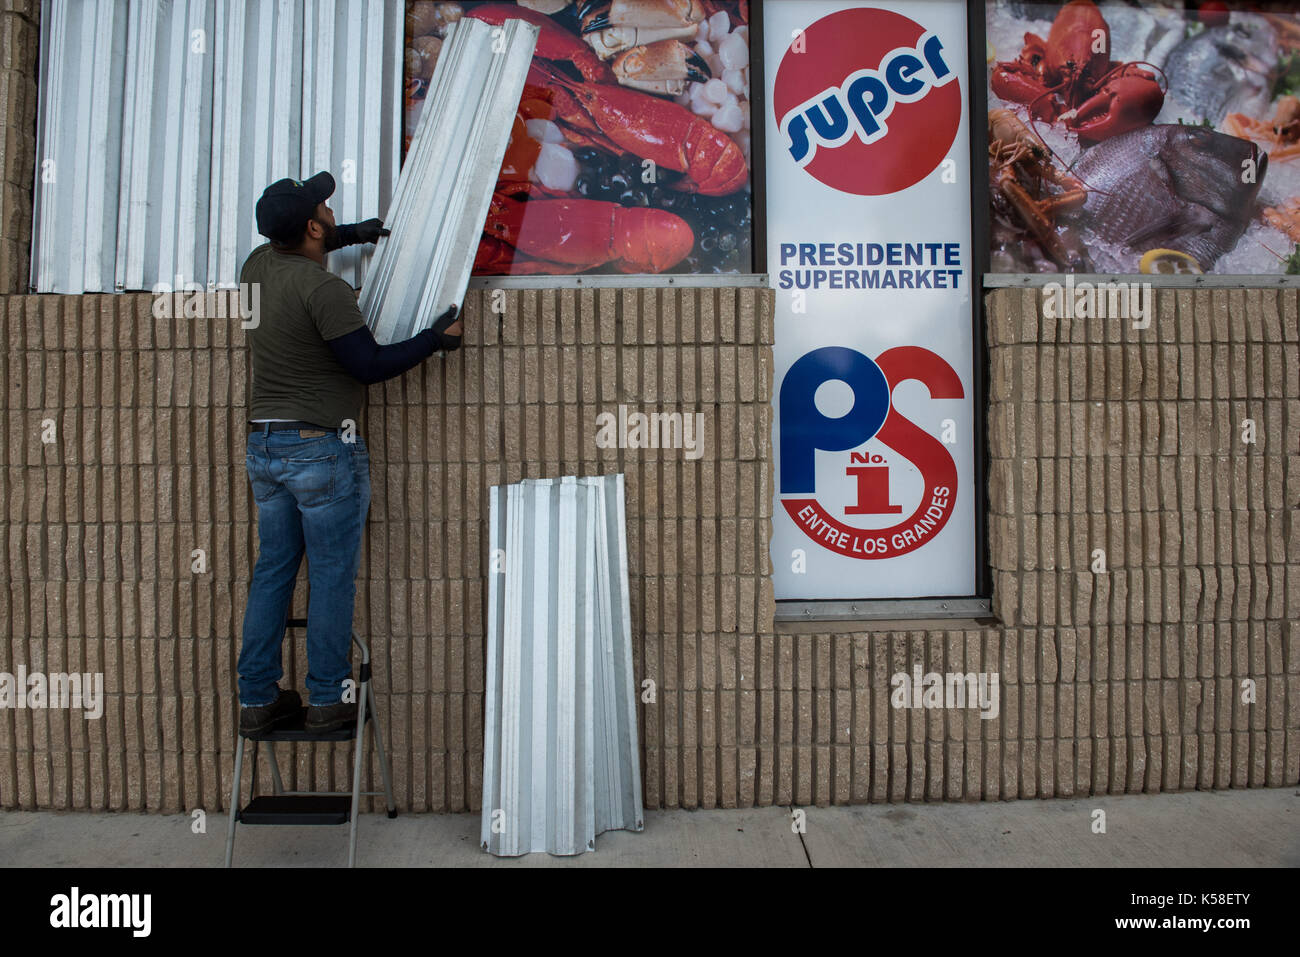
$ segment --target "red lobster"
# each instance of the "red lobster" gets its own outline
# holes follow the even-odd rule
[[[548,196],[548,192],[534,184],[505,184],[494,194],[474,265],[477,273],[550,274],[575,273],[613,262],[624,273],[659,273],[679,263],[691,250],[695,241],[691,228],[682,217],[656,208],[624,207],[612,202],[574,198],[528,198],[525,202],[514,198],[519,192]]]
[[[1032,33],[1026,33],[1024,46],[1017,60],[997,63],[990,82],[993,90],[1000,98],[1028,105],[1031,116],[1053,123],[1060,121],[1083,141],[1095,142],[1150,124],[1162,108],[1165,93],[1155,75],[1137,63],[1121,63],[1109,60],[1110,36],[1107,23],[1092,0],[1070,0],[1057,15],[1046,41]]]
[[[477,7],[466,12],[465,16],[481,20],[496,26],[502,25],[508,19],[522,19],[539,27],[539,35],[535,49],[535,56],[548,60],[570,63],[588,82],[614,82],[614,76],[608,64],[601,60],[580,38],[559,26],[548,16],[515,4],[495,3]]]
[[[683,106],[646,93],[607,84],[577,84],[536,63],[529,74],[529,81],[552,91],[556,114],[555,121],[562,126],[567,140],[579,145],[593,145],[620,155],[627,153],[652,161],[656,166],[686,174],[674,187],[712,196],[727,194],[743,188],[749,175],[742,151],[732,138]]]
[[[628,153],[653,161],[654,166],[686,174],[674,187],[710,195],[723,195],[743,188],[749,174],[742,150],[727,134],[675,102],[615,85],[609,68],[578,38],[547,18],[521,7],[492,4],[469,11],[466,15],[498,24],[514,16],[537,24],[542,30],[535,52],[542,60],[572,63],[586,80],[581,83],[563,75],[553,63],[534,62],[528,81],[549,90],[557,113],[554,118],[572,144],[596,146],[620,155]]]

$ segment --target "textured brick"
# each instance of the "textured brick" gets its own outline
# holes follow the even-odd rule
[[[681,288],[659,290],[509,290],[500,336],[483,334],[454,361],[421,369],[417,383],[372,389],[366,418],[374,496],[358,591],[356,624],[371,635],[404,809],[477,809],[481,784],[486,486],[524,476],[621,469],[627,476],[635,679],[654,678],[660,699],[642,707],[646,802],[653,807],[987,799],[1294,783],[1300,763],[1300,537],[1280,518],[1300,488],[1300,458],[1284,440],[1299,417],[1295,293],[1160,293],[1156,336],[1039,318],[1034,290],[990,293],[989,532],[996,625],[925,632],[836,631],[796,635],[777,623],[771,575],[771,292]],[[8,613],[0,665],[100,668],[109,691],[104,721],[81,726],[64,715],[12,724],[0,739],[0,790],[12,806],[168,810],[226,802],[237,640],[255,545],[250,493],[238,462],[247,365],[242,339],[150,321],[147,296],[2,298],[8,439],[0,461]],[[639,407],[706,411],[706,457],[691,463],[665,450],[595,450],[594,416],[622,402]],[[1000,716],[892,708],[890,676],[919,662],[925,670],[999,674]],[[290,785],[347,780],[346,757],[336,752],[289,768]],[[59,422],[61,445],[43,449],[37,434],[42,417]],[[1239,443],[1240,420],[1253,414],[1262,430],[1255,447]],[[207,576],[188,571],[192,547],[208,549]],[[306,666],[298,647],[287,661],[287,680],[299,682]],[[1106,572],[1092,572],[1094,548],[1107,550]],[[1241,702],[1245,678],[1254,681],[1256,702]]]

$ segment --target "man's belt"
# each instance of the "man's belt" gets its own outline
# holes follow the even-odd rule
[[[304,421],[296,420],[292,421],[260,422],[249,422],[249,434],[261,432],[314,430],[329,433],[335,433],[339,432],[339,427],[328,427]]]

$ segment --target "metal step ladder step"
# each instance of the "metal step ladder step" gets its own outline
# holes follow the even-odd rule
[[[300,795],[292,794],[255,796],[248,805],[239,812],[238,823],[248,825],[278,825],[301,826],[340,825],[350,822],[352,798],[347,792],[337,795]]]
[[[308,742],[348,741],[356,738],[356,720],[352,721],[333,731],[323,733],[305,731],[307,707],[301,707],[296,714],[280,722],[272,730],[250,735],[243,735],[249,740],[261,741]],[[366,722],[373,721],[373,714],[367,705],[365,717]]]
[[[388,818],[396,818],[397,812],[393,792],[391,771],[381,729],[371,678],[371,661],[368,643],[353,630],[352,641],[361,650],[362,658],[359,671],[358,698],[363,705],[359,710],[358,719],[336,730],[324,733],[305,731],[305,720],[308,708],[303,707],[270,730],[254,735],[236,734],[236,741],[226,849],[226,867],[232,867],[237,825],[305,825],[309,826],[349,824],[348,867],[355,865],[360,799],[370,796],[384,796]],[[347,792],[291,791],[285,789],[275,754],[276,743],[349,742],[353,743],[351,790]],[[366,751],[365,731],[369,730],[383,780],[383,791],[362,790],[361,783]],[[270,794],[258,794],[258,758],[262,742],[266,742],[273,790]],[[252,741],[252,779],[248,805],[239,807],[247,741]],[[286,618],[285,628],[306,628],[306,620]]]

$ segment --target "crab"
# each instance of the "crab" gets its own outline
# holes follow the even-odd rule
[[[684,40],[694,38],[702,21],[707,17],[709,11],[701,0],[587,0],[577,7],[584,37],[601,59],[607,59],[625,50],[666,40]]]
[[[706,61],[679,40],[662,40],[651,44],[635,46],[616,55],[611,64],[614,73],[620,84],[647,92],[677,96],[686,91],[688,82],[703,82],[712,78],[712,73]]]

